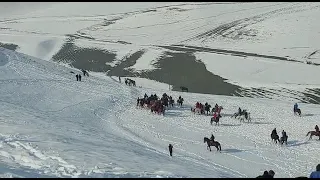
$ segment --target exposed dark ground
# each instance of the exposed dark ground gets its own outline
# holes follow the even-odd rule
[[[173,90],[179,90],[180,86],[188,87],[189,91],[199,93],[225,95],[235,95],[235,91],[240,91],[239,87],[223,81],[227,80],[213,74],[207,70],[205,66],[202,62],[198,62],[192,52],[187,50],[183,52],[176,53],[168,51],[161,57],[159,59],[155,65],[158,69],[151,71],[147,71],[139,73],[126,68],[134,65],[139,58],[143,55],[144,51],[138,51],[127,57],[114,67],[104,64],[107,62],[111,62],[115,61],[116,54],[110,52],[106,50],[97,49],[81,48],[76,46],[71,42],[65,44],[62,48],[53,58],[56,61],[69,63],[76,68],[99,72],[108,72],[108,75],[113,76],[134,76],[151,79],[172,85]]]
[[[1,47],[15,51],[16,50],[20,47],[19,46],[15,44],[9,44],[1,43],[0,41],[0,47]]]
[[[138,51],[124,58],[113,67],[104,63],[115,61],[116,54],[110,51],[96,48],[85,48],[77,47],[72,41],[68,41],[57,54],[53,56],[54,61],[69,63],[76,68],[81,69],[86,69],[90,71],[103,72],[110,76],[119,76],[138,77],[150,79],[165,83],[172,85],[173,90],[180,91],[180,86],[188,87],[189,92],[220,95],[254,97],[265,97],[269,98],[273,95],[281,95],[281,92],[286,92],[292,97],[296,97],[297,101],[308,103],[320,104],[320,89],[308,89],[303,93],[304,97],[298,96],[296,91],[288,89],[277,90],[275,89],[253,88],[247,89],[225,82],[225,79],[208,71],[203,63],[196,60],[196,58],[193,53],[198,52],[226,53],[230,54],[248,56],[256,56],[280,60],[291,61],[282,57],[268,56],[249,53],[232,51],[213,49],[200,49],[195,47],[169,46],[161,47],[168,49],[168,52],[164,50],[164,54],[160,57],[154,65],[159,68],[151,71],[136,72],[129,68],[129,67],[134,65],[138,59],[142,56],[145,51],[143,50]],[[169,50],[179,51],[177,52],[173,52]]]
[[[225,79],[208,71],[203,63],[197,60],[193,53],[198,52],[225,53],[232,55],[252,56],[256,56],[287,61],[289,61],[282,57],[267,56],[226,50],[215,49],[186,46],[160,46],[163,48],[168,49],[157,61],[154,65],[159,68],[151,71],[136,72],[128,67],[134,65],[139,58],[144,54],[145,50],[137,51],[121,60],[113,67],[106,64],[116,60],[116,53],[108,50],[96,48],[87,48],[77,47],[71,38],[69,41],[65,43],[58,53],[53,56],[54,61],[66,63],[76,68],[97,72],[104,72],[108,75],[113,76],[119,76],[138,77],[150,79],[165,83],[172,85],[173,90],[180,91],[180,86],[188,87],[189,92],[208,94],[248,97],[266,97],[268,98],[273,95],[281,95],[281,92],[286,92],[292,97],[296,97],[297,101],[307,103],[320,104],[320,89],[308,89],[304,92],[302,92],[303,96],[298,96],[299,92],[293,90],[287,89],[278,90],[274,89],[256,88],[244,88],[225,82]],[[0,42],[0,46],[12,50],[17,50],[20,46],[13,44],[6,44]],[[174,49],[176,52],[169,51]]]

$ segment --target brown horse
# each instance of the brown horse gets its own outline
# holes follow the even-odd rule
[[[319,136],[319,141],[320,139],[320,132],[313,131],[309,131],[306,136],[308,136],[310,133],[310,137],[309,140],[312,139],[312,136]]]
[[[213,122],[217,123],[214,125],[220,125],[219,121],[222,116],[219,114],[218,114],[216,118],[216,120],[213,116],[211,119],[210,123],[212,126]]]
[[[209,148],[211,152],[211,147],[209,146],[215,146],[218,152],[219,150],[221,153],[221,146],[219,142],[217,141],[213,141],[206,137],[204,137],[204,143],[207,143],[207,150]]]

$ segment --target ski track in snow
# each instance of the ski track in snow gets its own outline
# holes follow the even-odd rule
[[[76,70],[7,50],[1,49],[0,54],[1,58],[7,57],[7,61],[0,69],[0,125],[3,130],[0,135],[0,161],[7,169],[0,170],[1,176],[24,177],[36,176],[63,177],[255,177],[268,168],[276,171],[276,177],[294,177],[303,175],[307,176],[318,162],[319,156],[317,152],[319,147],[318,140],[310,140],[305,136],[308,131],[313,129],[319,117],[317,105],[301,104],[304,113],[312,116],[295,117],[292,115],[290,102],[260,99],[240,98],[175,92],[171,91],[167,93],[175,98],[181,94],[187,102],[181,107],[169,108],[165,116],[161,116],[153,114],[147,110],[136,107],[136,98],[145,94],[156,93],[160,96],[164,91],[147,88],[129,87],[107,78],[102,79],[93,75],[89,77],[83,77],[83,82],[76,82],[74,75],[69,71],[79,72]],[[221,104],[224,108],[220,126],[210,126],[209,121],[210,117],[197,115],[190,112],[190,107],[197,101]],[[287,131],[289,137],[287,146],[280,146],[272,143],[270,139],[270,132],[276,126],[279,134],[283,128]],[[231,119],[228,115],[234,113],[238,106],[248,109],[253,117],[252,123],[240,123],[238,119]],[[221,154],[213,147],[211,153],[203,142],[203,136],[209,137],[212,132],[223,147]],[[167,146],[171,142],[174,146],[173,157],[168,157]],[[156,164],[151,166],[145,158]],[[275,117],[269,112],[274,112]]]

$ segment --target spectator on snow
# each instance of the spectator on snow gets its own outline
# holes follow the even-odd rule
[[[298,108],[298,104],[296,102],[294,105],[294,110],[295,112]]]
[[[171,157],[172,155],[173,145],[171,144],[169,144],[169,151]]]
[[[257,178],[273,178],[271,175],[270,176],[268,171],[264,171],[263,175],[258,176]]]
[[[81,81],[81,75],[79,73],[78,77],[79,75],[79,81]]]
[[[273,177],[271,178],[274,178],[275,172],[273,170],[269,170],[268,174],[271,176]]]
[[[76,78],[76,80],[79,81],[79,77],[77,73]]]
[[[311,173],[309,178],[320,178],[320,165],[319,163],[316,167],[316,171],[314,171]]]

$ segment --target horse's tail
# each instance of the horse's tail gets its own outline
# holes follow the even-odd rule
[[[309,131],[306,136],[308,136],[311,132],[312,131]]]

